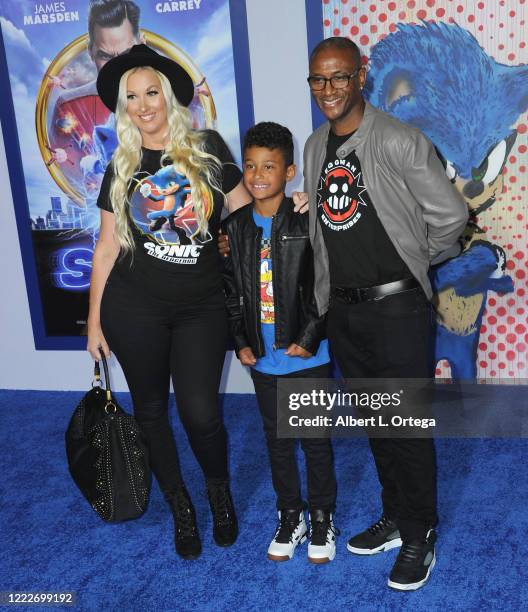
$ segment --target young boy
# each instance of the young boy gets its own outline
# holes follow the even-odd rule
[[[299,475],[295,454],[296,439],[277,439],[277,379],[282,378],[327,378],[329,374],[328,343],[324,338],[325,320],[318,317],[313,295],[313,256],[308,235],[308,215],[294,213],[291,199],[284,197],[285,184],[295,176],[292,135],[288,129],[275,123],[258,123],[246,133],[244,144],[243,161],[244,184],[254,199],[252,203],[236,211],[225,220],[222,228],[229,240],[230,252],[225,261],[224,281],[231,329],[237,354],[242,364],[249,366],[264,426],[279,517],[279,525],[268,550],[268,558],[275,561],[291,560],[297,545],[306,540],[307,528],[304,517]],[[306,457],[309,508],[311,525],[308,558],[315,563],[326,563],[335,557],[337,529],[333,525],[332,515],[335,509],[336,487],[331,443],[329,439],[301,439],[301,445]]]

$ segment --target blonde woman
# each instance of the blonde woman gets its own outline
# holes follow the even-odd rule
[[[229,488],[225,429],[218,410],[218,390],[226,347],[227,327],[216,240],[223,204],[232,210],[251,200],[241,182],[241,175],[221,137],[215,131],[192,131],[189,106],[195,90],[191,79],[181,66],[144,45],[136,45],[128,52],[109,61],[98,74],[97,87],[102,101],[115,114],[118,146],[104,176],[98,201],[101,212],[101,228],[93,259],[88,330],[88,350],[96,360],[101,350],[109,357],[111,348],[126,375],[134,406],[135,415],[148,441],[152,470],[174,515],[176,552],[185,559],[197,558],[202,551],[194,509],[183,481],[168,415],[169,382],[172,378],[179,413],[193,451],[203,471],[213,518],[213,535],[218,546],[232,546],[239,531]]]

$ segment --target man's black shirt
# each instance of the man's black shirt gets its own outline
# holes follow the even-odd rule
[[[350,138],[352,134],[337,136],[330,130],[327,145],[326,157],[321,173],[317,194],[317,212],[329,258],[330,281],[332,286],[355,287],[369,287],[411,277],[410,271],[397,252],[381,223],[364,184],[359,161],[354,150],[344,159],[340,159],[336,153],[340,146]]]

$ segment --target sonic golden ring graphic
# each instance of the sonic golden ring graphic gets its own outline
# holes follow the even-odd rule
[[[61,74],[68,66],[72,62],[88,49],[88,35],[85,34],[74,40],[58,53],[55,58],[50,64],[43,77],[36,100],[35,117],[37,140],[40,153],[52,178],[63,192],[77,204],[84,205],[85,197],[71,181],[62,169],[60,164],[69,161],[67,152],[62,149],[54,149],[50,144],[50,135],[48,131],[49,106],[51,93],[54,89],[49,85],[59,78]],[[204,113],[205,127],[213,127],[216,119],[216,108],[209,88],[206,79],[194,62],[184,51],[165,38],[150,31],[141,29],[147,44],[180,64],[190,76],[197,89],[197,97]]]

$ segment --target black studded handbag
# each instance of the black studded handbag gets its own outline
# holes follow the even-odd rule
[[[104,372],[105,388],[103,388],[100,376],[99,362],[95,361],[94,378],[91,390],[87,392],[73,413],[65,435],[68,463],[72,478],[92,507],[105,522],[118,522],[137,518],[143,514],[147,507],[151,481],[147,447],[142,434],[135,419],[118,405],[110,388],[108,368],[105,356],[101,355]]]

